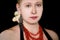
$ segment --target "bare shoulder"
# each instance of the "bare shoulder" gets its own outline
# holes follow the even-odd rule
[[[18,36],[18,32],[19,28],[18,30],[18,25],[15,26],[12,27],[12,28],[5,30],[4,31],[0,33],[0,40],[8,40],[12,39],[15,40],[14,36],[15,38],[17,34]]]
[[[17,31],[20,30],[20,29],[19,25],[16,25],[9,29],[9,30],[13,31]]]
[[[17,31],[17,30],[19,26],[17,25],[15,26],[14,26],[6,30],[5,30],[2,32],[0,34],[7,33],[11,33]]]
[[[59,38],[56,32],[52,30],[46,29],[45,29],[49,35],[50,35],[53,40],[59,40]]]

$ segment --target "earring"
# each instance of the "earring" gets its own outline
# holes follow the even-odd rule
[[[18,11],[15,11],[14,13],[14,17],[12,19],[13,22],[18,22],[19,24],[20,13],[19,15]]]

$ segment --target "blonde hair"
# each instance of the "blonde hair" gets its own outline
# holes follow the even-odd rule
[[[17,3],[20,4],[22,0],[17,0]]]

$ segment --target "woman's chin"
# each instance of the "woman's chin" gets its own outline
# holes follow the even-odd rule
[[[27,22],[30,24],[37,24],[39,22]]]
[[[31,20],[25,21],[25,20],[23,21],[29,24],[37,24],[39,22],[37,21],[31,21],[33,20],[29,21]]]

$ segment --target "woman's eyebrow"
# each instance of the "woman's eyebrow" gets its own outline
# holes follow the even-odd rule
[[[32,4],[30,2],[26,2],[23,4]],[[43,4],[43,2],[35,2],[39,4]]]
[[[32,4],[29,2],[25,2],[27,3],[23,3],[26,4]]]
[[[44,2],[35,2],[41,4]]]

